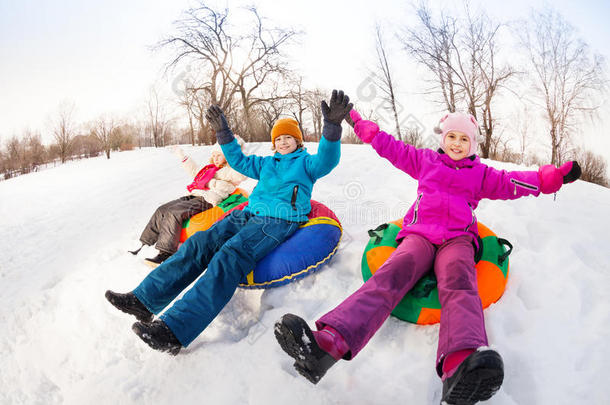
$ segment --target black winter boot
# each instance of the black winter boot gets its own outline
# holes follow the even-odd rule
[[[126,293],[127,294],[118,293],[108,290],[105,294],[106,299],[115,307],[125,313],[135,316],[139,321],[146,322],[150,322],[153,320],[154,316],[140,301],[132,292]]]
[[[146,343],[153,349],[164,352],[168,352],[172,355],[177,355],[181,349],[182,345],[168,326],[161,320],[156,320],[150,323],[137,322],[132,325],[132,330]]]
[[[319,347],[311,330],[305,321],[301,318],[292,314],[285,314],[275,325],[274,331],[275,336],[281,347],[288,355],[295,359],[294,368],[302,375],[314,384],[317,384],[331,366],[337,362],[332,356]]]
[[[496,393],[502,384],[504,375],[502,358],[496,351],[489,349],[474,352],[461,363],[453,375],[443,381],[443,388],[442,403],[461,405],[471,405],[488,399]]]
[[[163,251],[159,251],[159,253],[153,258],[146,258],[145,260],[146,264],[153,268],[155,268],[170,257],[172,256],[172,253],[165,252]]]

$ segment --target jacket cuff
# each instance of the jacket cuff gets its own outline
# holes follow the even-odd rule
[[[228,144],[228,143],[232,142],[235,138],[231,130],[227,128],[227,129],[219,131],[216,134],[217,140],[220,145]]]
[[[327,140],[332,142],[340,140],[341,136],[342,128],[340,124],[337,124],[324,120],[324,123],[322,133]]]

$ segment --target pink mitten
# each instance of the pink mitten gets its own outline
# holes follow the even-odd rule
[[[365,143],[370,144],[375,136],[379,133],[379,126],[375,123],[371,121],[367,120],[363,120],[358,112],[354,108],[350,112],[350,117],[354,122],[354,130],[357,136]]]
[[[577,161],[570,161],[557,168],[553,165],[546,165],[539,168],[539,176],[541,184],[540,189],[542,193],[549,194],[557,192],[561,187],[564,184],[572,182],[579,178],[581,174],[581,169]]]

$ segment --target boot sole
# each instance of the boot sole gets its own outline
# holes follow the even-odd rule
[[[503,363],[498,354],[494,352],[483,352],[482,355],[471,364],[467,364],[467,369],[462,372],[463,374],[448,391],[443,399],[443,403],[455,405],[470,405],[475,404],[480,401],[484,401],[490,398],[498,391],[502,384],[504,376]]]
[[[154,319],[154,314],[151,313],[150,315],[146,314],[142,314],[141,312],[131,311],[121,306],[117,303],[113,302],[114,298],[112,294],[111,295],[108,291],[105,293],[105,297],[109,303],[122,312],[131,315],[135,316],[137,320],[142,322],[149,323]]]
[[[160,265],[160,263],[157,263],[144,259],[144,262],[149,268],[154,269]]]
[[[137,322],[132,325],[132,331],[142,340],[150,347],[155,350],[166,352],[175,357],[181,350],[181,346],[170,346],[164,347],[156,343],[152,340],[151,336],[147,331],[145,325]]]
[[[318,383],[323,375],[312,374],[312,365],[320,361],[310,352],[303,351],[300,336],[304,336],[312,342],[315,342],[315,338],[309,329],[300,318],[290,314],[285,314],[281,320],[275,324],[274,333],[277,340],[283,350],[291,357],[295,360],[294,367],[297,371],[309,381],[314,384]]]

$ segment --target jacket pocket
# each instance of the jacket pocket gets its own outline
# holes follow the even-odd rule
[[[291,199],[291,205],[293,210],[296,211],[296,203],[298,192],[299,186],[297,185],[295,186],[294,186]]]
[[[470,203],[467,203],[469,208],[471,212],[472,218],[471,222],[464,230],[466,233],[473,224],[474,226],[475,220],[476,222],[476,217],[473,209]]]
[[[415,204],[413,218],[411,222],[407,225],[410,226],[416,224],[416,223],[418,219],[418,211],[420,202],[423,196],[423,193],[419,194],[418,196]]]
[[[509,181],[515,185],[514,190],[514,195],[518,194],[517,193],[517,186],[524,188],[531,191],[537,191],[538,187],[534,185],[530,184],[511,178]]]

